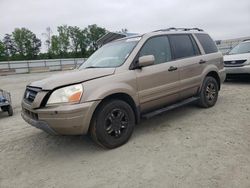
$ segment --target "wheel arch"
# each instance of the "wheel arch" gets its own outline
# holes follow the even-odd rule
[[[97,106],[95,109],[91,119],[92,122],[93,118],[102,104],[107,101],[116,99],[121,100],[129,104],[131,107],[135,115],[136,124],[138,124],[140,120],[140,110],[139,106],[137,106],[135,102],[131,96],[129,94],[120,92],[119,93],[115,93],[108,95],[102,99],[102,100]]]
[[[216,69],[215,67],[208,67],[203,71],[202,76],[203,74],[202,80],[199,87],[197,95],[198,94],[202,91],[201,90],[202,86],[206,77],[210,76],[216,79],[216,80],[218,84],[219,90],[221,89],[221,80],[219,74]]]
[[[209,76],[215,78],[218,84],[219,88],[219,91],[221,87],[221,83],[219,75],[216,71],[210,71],[210,72],[206,74],[205,78]]]

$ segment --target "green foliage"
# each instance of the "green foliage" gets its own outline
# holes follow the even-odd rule
[[[59,34],[59,36],[58,36],[61,49],[60,49],[63,54],[66,54],[68,51],[70,45],[69,34],[69,30],[67,25],[62,25],[64,26],[59,26],[57,29],[57,30]]]
[[[73,52],[77,53],[77,52],[79,48],[79,43],[80,35],[81,31],[79,27],[75,26],[76,27],[69,26],[68,28],[69,34],[71,41],[71,48]]]
[[[5,48],[5,52],[6,58],[8,58],[15,55],[16,53],[16,48],[15,43],[12,37],[12,35],[8,34],[6,34],[3,40],[3,41]]]
[[[59,37],[54,35],[53,35],[51,39],[51,45],[50,52],[55,55],[60,55],[61,50],[60,41]]]
[[[76,26],[70,26],[64,25],[57,27],[58,35],[52,35],[52,31],[48,26],[46,33],[42,33],[47,37],[45,43],[47,47],[47,53],[40,53],[41,44],[41,40],[37,38],[35,34],[29,30],[25,28],[17,28],[10,34],[6,34],[2,42],[0,39],[0,60],[14,60],[35,59],[58,58],[88,57],[90,55],[98,48],[96,41],[106,33],[106,29],[98,26],[95,24],[82,29]]]
[[[92,53],[97,50],[98,46],[97,47],[96,41],[101,37],[106,34],[106,29],[104,28],[99,27],[95,24],[93,25],[89,25],[86,29],[86,33],[87,35],[89,52]]]
[[[20,57],[26,57],[29,59],[31,59],[38,55],[38,54],[40,51],[41,44],[41,40],[37,38],[35,34],[29,30],[25,28],[20,28],[22,29],[16,28],[12,34],[14,42],[16,49],[16,51]]]
[[[6,56],[5,51],[5,47],[3,42],[1,40],[0,43],[0,60],[5,60],[5,54]]]

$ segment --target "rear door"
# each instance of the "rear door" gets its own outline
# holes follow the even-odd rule
[[[217,66],[218,69],[223,69],[224,67],[223,62],[223,58],[221,52],[218,52],[218,49],[215,43],[211,37],[208,34],[204,33],[197,33],[193,36],[196,37],[198,42],[199,42],[201,47],[202,47],[204,52],[203,56],[202,60],[203,59],[205,63],[203,65],[203,69],[208,65],[214,64],[213,65]]]
[[[167,36],[157,36],[147,40],[144,45],[141,49],[139,53],[139,57],[146,55],[154,55],[155,59],[155,64],[150,66],[144,67],[140,69],[135,70],[137,78],[137,82],[141,111],[144,112],[152,110],[174,102],[179,99],[179,92],[178,94],[180,84],[179,81],[179,67],[178,63],[171,61],[172,57],[170,45]]]
[[[172,34],[174,35],[169,35],[170,45],[171,43],[173,54],[173,59],[179,64],[180,82],[180,88],[181,86],[180,95],[180,99],[184,99],[192,96],[196,94],[202,80],[202,72],[203,70],[202,65],[203,61],[200,50],[199,50],[198,46],[195,41],[195,40],[191,34]]]

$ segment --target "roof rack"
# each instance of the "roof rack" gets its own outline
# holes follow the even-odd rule
[[[171,28],[157,30],[153,32],[164,31],[173,31],[171,30],[178,31],[188,31],[192,30],[203,31],[202,29],[198,28],[181,28],[169,27]]]

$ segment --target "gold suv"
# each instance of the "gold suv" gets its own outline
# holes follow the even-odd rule
[[[135,124],[139,123],[141,118],[149,118],[155,115],[191,102],[196,102],[202,107],[208,108],[215,105],[221,85],[225,78],[225,73],[223,63],[223,56],[218,50],[214,42],[208,34],[197,28],[188,29],[186,28],[182,29],[171,28],[147,33],[142,35],[119,39],[105,45],[98,50],[77,70],[71,72],[53,76],[39,81],[34,82],[27,86],[22,102],[22,116],[24,120],[30,124],[51,134],[70,135],[80,135],[89,133],[95,142],[107,148],[114,148],[126,143],[132,134]]]

